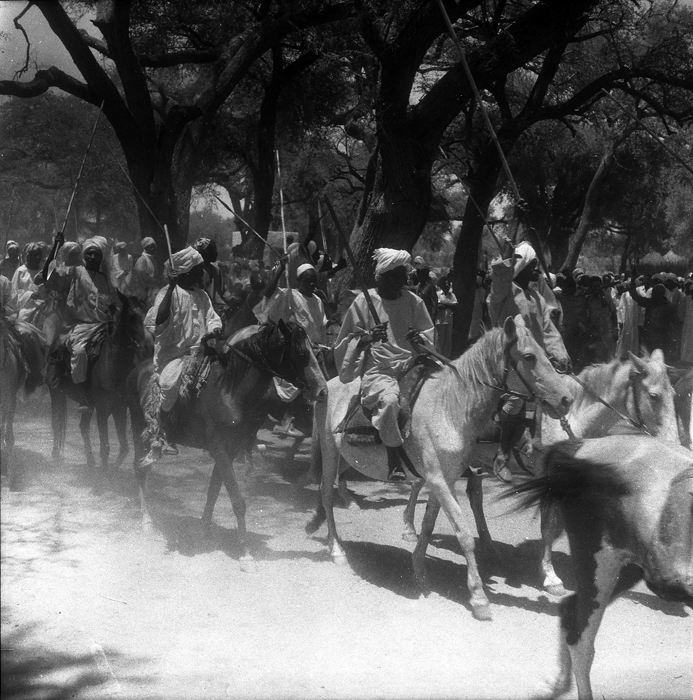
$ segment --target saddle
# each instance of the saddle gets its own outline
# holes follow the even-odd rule
[[[57,339],[49,350],[47,359],[45,383],[52,389],[57,389],[61,381],[71,377],[71,356],[69,348],[69,332],[64,332]],[[87,383],[91,377],[93,367],[100,355],[105,341],[110,331],[110,325],[107,321],[95,329],[86,346],[88,362]]]
[[[431,358],[425,355],[418,355],[411,366],[399,381],[400,397],[400,410],[398,416],[398,425],[402,434],[405,438],[411,433],[411,418],[413,407],[425,380],[436,371],[440,369],[440,365]],[[335,429],[334,433],[342,433],[347,443],[356,446],[365,446],[378,445],[382,443],[378,430],[371,424],[372,412],[361,404],[361,389],[358,393],[352,396],[344,418]]]

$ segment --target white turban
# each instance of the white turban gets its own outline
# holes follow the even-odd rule
[[[514,278],[526,267],[537,258],[536,254],[532,246],[527,242],[523,240],[515,249],[515,251]]]
[[[152,244],[156,245],[156,243],[154,239],[150,237],[144,237],[146,238],[142,239],[141,244],[143,250],[148,246]]]
[[[411,256],[407,251],[387,248],[380,248],[375,250],[373,257],[376,264],[375,273],[376,277],[381,275],[400,266],[406,265],[411,262]]]
[[[109,247],[107,239],[104,236],[96,235],[84,241],[82,245],[82,251],[83,253],[90,249],[95,249],[99,250],[102,254],[103,258],[105,258],[108,252]]]
[[[301,277],[302,274],[309,270],[317,271],[316,270],[316,268],[311,264],[305,263],[300,265],[299,265],[297,269],[297,279]]]
[[[179,274],[183,274],[188,272],[194,267],[204,262],[200,253],[192,247],[189,246],[173,254],[172,258],[174,267]],[[166,262],[167,272],[170,268],[170,262]]]

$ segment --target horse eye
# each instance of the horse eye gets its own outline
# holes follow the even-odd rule
[[[661,397],[660,396],[658,393],[654,392],[649,392],[649,394],[650,398],[654,401],[659,401]]]
[[[534,354],[530,353],[525,353],[523,356],[524,360],[528,361],[529,362],[534,361],[536,360],[536,356]]]

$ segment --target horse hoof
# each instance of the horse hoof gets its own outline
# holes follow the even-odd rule
[[[491,609],[489,604],[472,604],[472,613],[474,618],[480,621],[492,621],[492,614]]]
[[[407,542],[415,543],[418,542],[418,537],[416,533],[411,531],[406,531],[402,533],[402,539]]]
[[[253,573],[255,570],[255,562],[251,555],[242,555],[239,560],[240,566],[240,570],[245,573]]]
[[[556,584],[550,584],[543,587],[544,591],[550,595],[556,597],[560,597],[567,596],[568,592],[561,583]]]

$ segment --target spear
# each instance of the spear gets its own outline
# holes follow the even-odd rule
[[[77,190],[89,152],[91,148],[95,133],[102,113],[105,100],[103,100],[99,109],[95,123],[86,149],[70,199],[68,205],[63,225],[60,231],[63,235],[68,221],[69,216]]]

